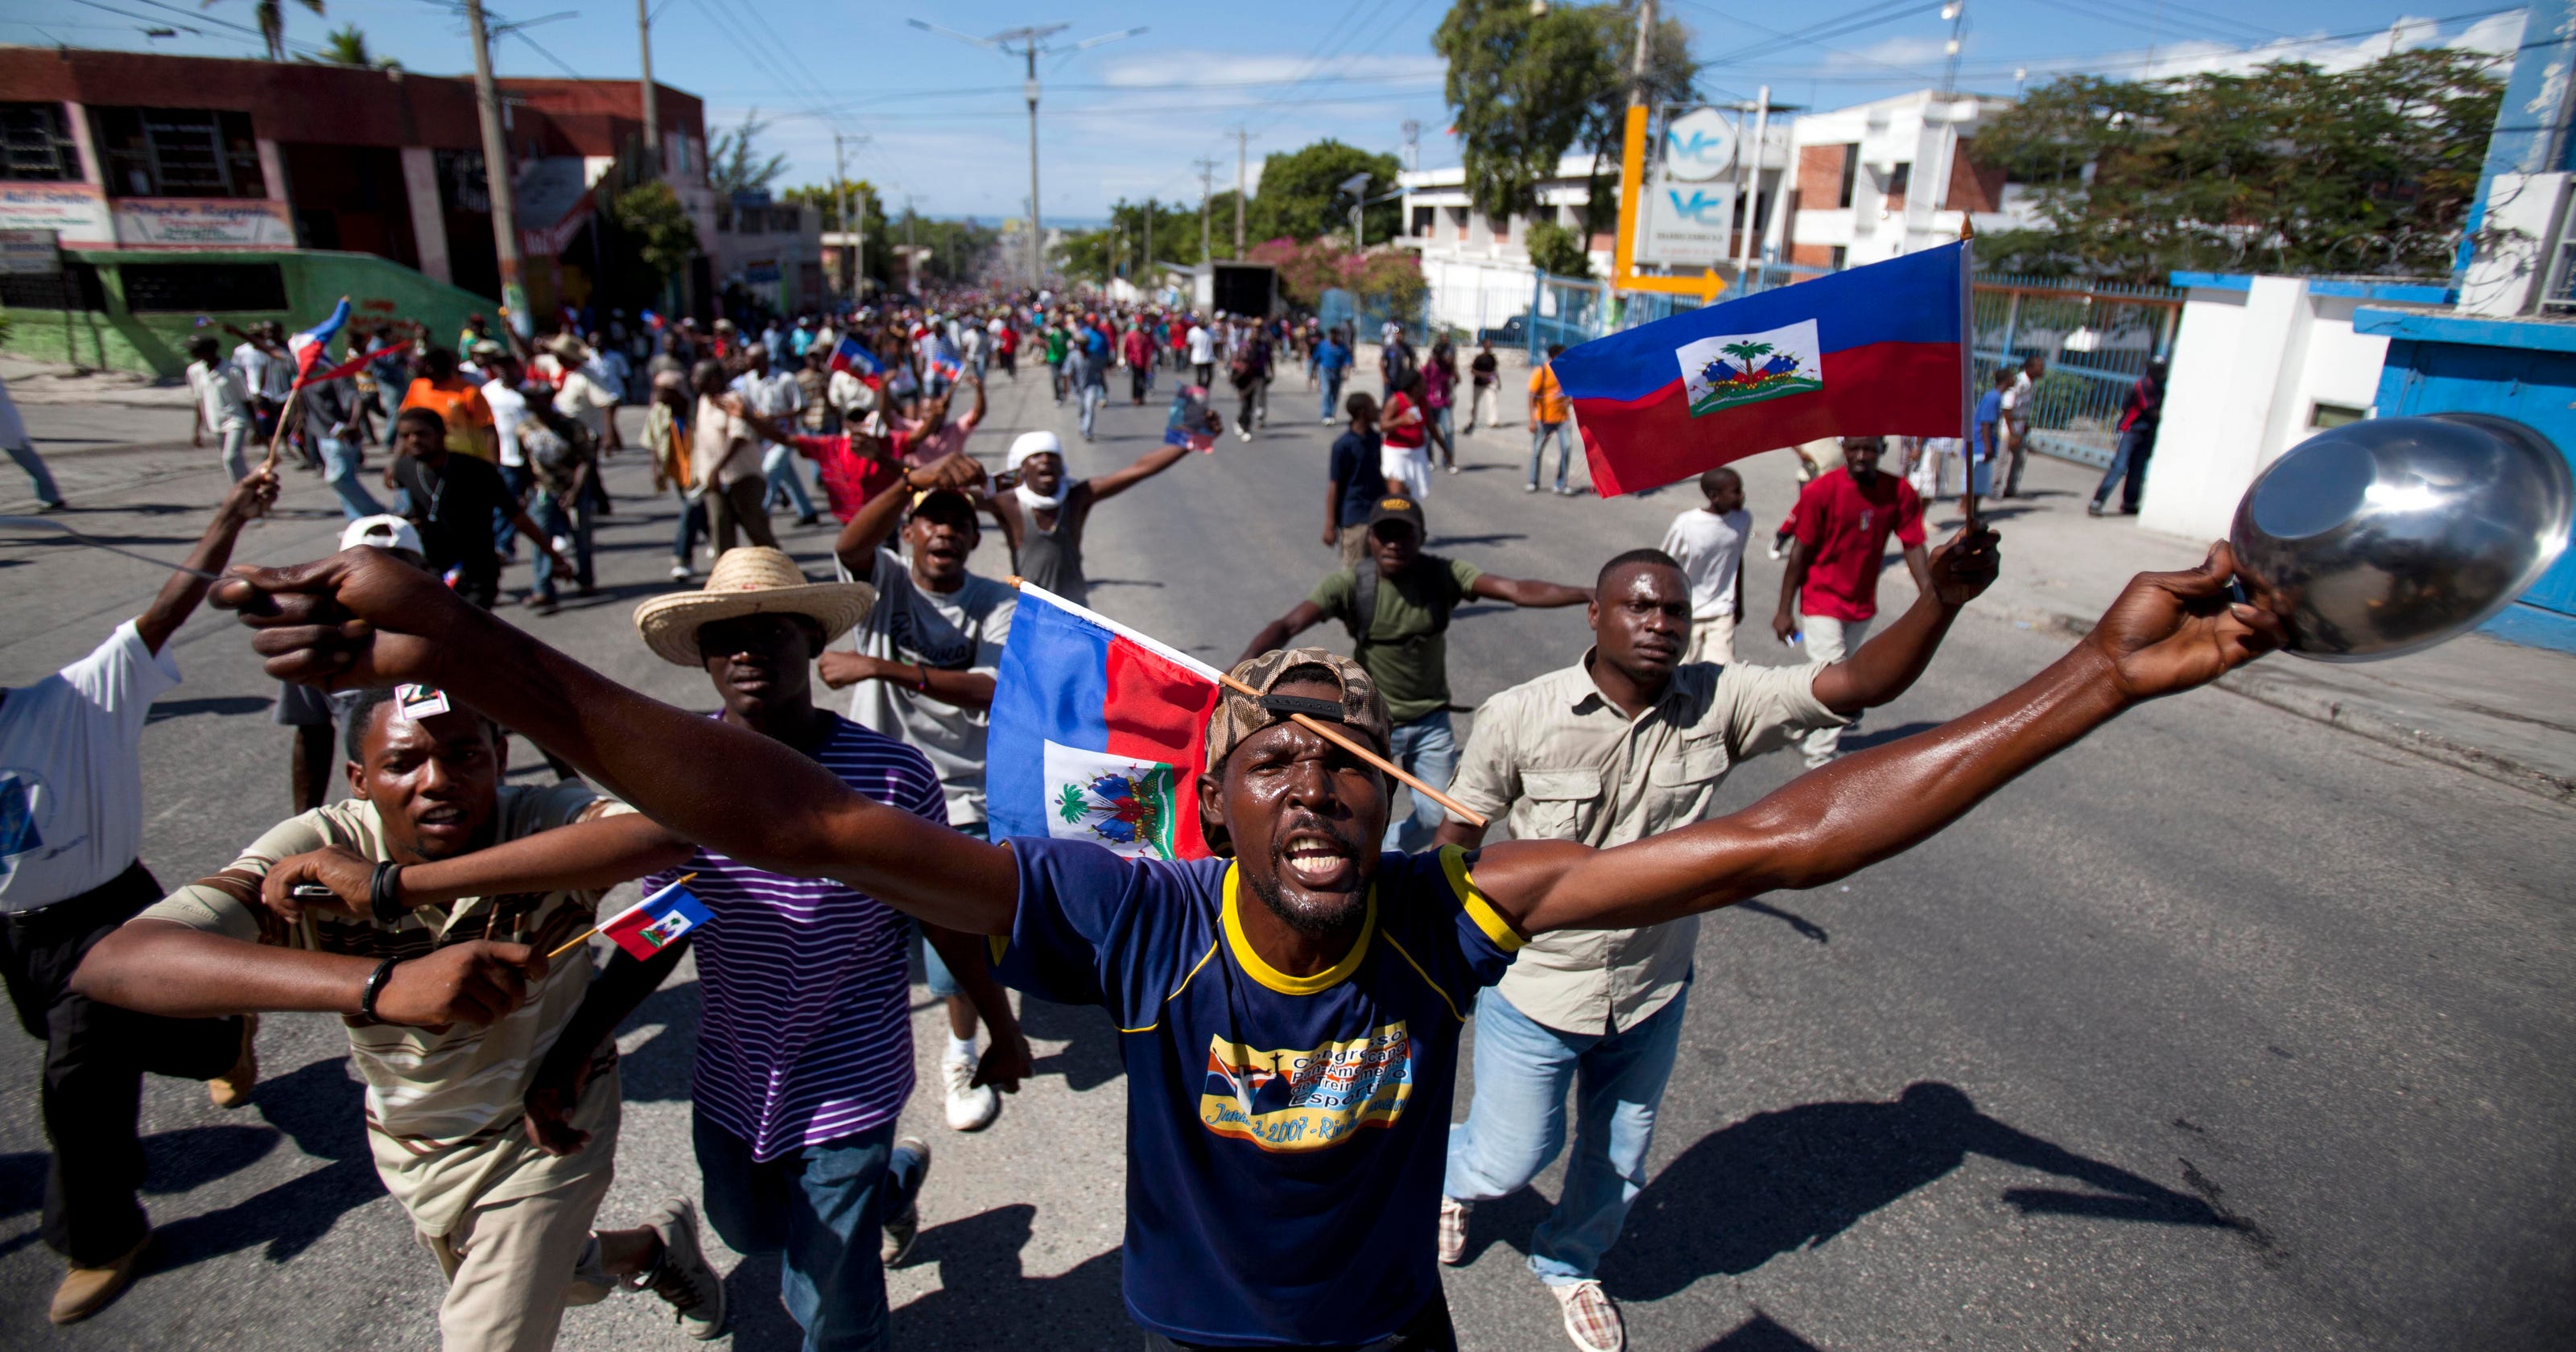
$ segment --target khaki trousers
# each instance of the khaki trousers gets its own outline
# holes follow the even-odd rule
[[[768,488],[766,480],[756,475],[727,486],[712,488],[702,498],[709,508],[711,533],[719,557],[739,544],[738,533],[755,546],[777,547],[765,502]]]
[[[1341,526],[1338,541],[1339,555],[1341,566],[1356,569],[1368,558],[1369,527],[1365,523]]]
[[[1850,621],[1801,614],[1800,623],[1805,648],[1811,663],[1823,664],[1841,660],[1863,643],[1873,620]],[[1836,757],[1839,741],[1847,727],[1839,726],[1812,730],[1801,740],[1806,766],[1811,769],[1820,767]]]
[[[422,1243],[438,1261],[449,1283],[439,1316],[444,1352],[544,1352],[552,1347],[567,1303],[592,1303],[605,1294],[604,1280],[577,1281],[576,1271],[597,1264],[585,1261],[595,1216],[614,1179],[614,1168],[603,1167],[567,1180],[551,1191],[470,1209],[454,1231],[444,1236],[419,1235]]]
[[[1707,619],[1693,619],[1690,637],[1683,659],[1687,663],[1714,663],[1731,666],[1736,660],[1734,642],[1737,616],[1731,614]]]

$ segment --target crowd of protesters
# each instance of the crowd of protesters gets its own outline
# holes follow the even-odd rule
[[[139,865],[141,709],[180,678],[165,643],[209,586],[184,573],[85,660],[0,700],[0,763],[40,765],[82,850],[0,874],[7,984],[47,1054],[45,1240],[71,1264],[52,1317],[76,1323],[124,1290],[147,1250],[135,1089],[144,1071],[206,1079],[218,1106],[250,1101],[261,1013],[343,1014],[379,1173],[449,1282],[439,1319],[449,1351],[550,1347],[566,1307],[647,1291],[696,1339],[726,1330],[724,1288],[701,1254],[700,1215],[738,1253],[780,1255],[781,1298],[813,1349],[889,1346],[884,1267],[909,1255],[933,1148],[895,1129],[914,1082],[905,954],[915,934],[946,1025],[939,1090],[950,1129],[988,1127],[1031,1064],[1006,987],[1111,1011],[1129,1076],[1127,1300],[1149,1346],[1455,1347],[1435,1265],[1462,1261],[1475,1206],[1521,1189],[1573,1140],[1565,1189],[1528,1256],[1577,1349],[1619,1352],[1626,1333],[1596,1274],[1638,1192],[1686,1008],[1698,911],[1751,895],[1783,869],[1820,880],[1915,841],[1966,809],[1986,744],[1938,735],[1807,793],[1881,795],[1901,810],[1815,815],[1797,862],[1714,866],[1718,785],[1737,761],[1797,741],[1821,768],[1854,718],[1904,692],[1996,569],[1989,531],[1927,548],[1921,494],[1873,438],[1843,438],[1789,510],[1775,637],[1806,645],[1807,665],[1740,666],[1749,511],[1735,471],[1712,469],[1656,547],[1617,548],[1581,582],[1505,578],[1427,551],[1434,474],[1458,472],[1458,438],[1499,423],[1503,375],[1492,348],[1379,332],[1378,390],[1353,390],[1355,335],[1311,320],[969,294],[800,317],[568,320],[542,340],[476,319],[450,343],[414,324],[353,332],[373,363],[303,387],[277,325],[189,345],[199,424],[235,484],[189,562],[214,571],[293,468],[322,476],[350,524],[333,564],[259,579],[284,616],[313,595],[364,621],[262,648],[333,692],[289,684],[298,812],[175,891]],[[1277,383],[1303,376],[1333,441],[1322,579],[1249,641],[1208,729],[1207,833],[1232,863],[1143,868],[1061,842],[991,841],[985,738],[1019,593],[968,566],[990,522],[1019,579],[1081,604],[1089,515],[1222,435],[1259,436]],[[677,515],[667,591],[637,608],[637,641],[710,679],[714,716],[673,716],[489,622],[525,539],[531,611],[594,593],[602,460],[624,448],[621,407]],[[702,1185],[625,1229],[597,1229],[619,1135],[615,1030],[687,951],[696,952],[703,1000],[691,1129]],[[1586,610],[1593,642],[1572,664],[1492,697],[1459,743],[1443,636],[1468,599]],[[1076,477],[1058,431],[1020,434],[994,474],[973,451],[992,382],[1026,375],[1091,439],[1113,389],[1139,407],[1171,387],[1171,436],[1122,469]],[[716,919],[648,961],[551,956],[598,918],[608,888],[686,877]],[[1554,440],[1563,494],[1572,437],[1564,394],[1543,362],[1528,377],[1529,490]],[[828,512],[837,577],[811,581],[777,542]],[[1918,597],[1876,634],[1876,580],[1893,537]],[[1290,718],[1331,720],[1427,787],[1409,791]],[[545,748],[557,782],[504,782],[512,732]],[[1460,1024],[1480,1024],[1465,1120],[1448,1122]],[[2136,483],[2162,388],[2141,383],[2140,446],[2103,483]],[[1228,1061],[1254,1047],[1314,1048],[1306,1070]],[[1290,644],[1325,619],[1345,630],[1353,656]],[[338,753],[351,796],[323,791]],[[1719,869],[1677,892],[1665,875]]]

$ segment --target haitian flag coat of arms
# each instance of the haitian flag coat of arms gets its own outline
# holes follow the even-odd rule
[[[1682,313],[1575,346],[1550,363],[1572,406],[1596,489],[1605,497],[1666,484],[1759,452],[1825,437],[1887,435],[1962,436],[1972,418],[1969,299],[1973,265],[1970,243],[1964,241]]]
[[[1217,671],[1132,629],[1023,582],[1000,666],[988,731],[986,784],[993,839],[1034,836],[1093,841],[1125,856],[1173,860],[1211,857],[1198,821],[1196,782],[1204,764],[1206,727],[1220,694]]]

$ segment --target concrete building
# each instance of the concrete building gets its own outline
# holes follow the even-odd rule
[[[824,308],[828,300],[824,255],[826,246],[818,207],[772,200],[764,193],[737,201],[720,201],[715,204],[713,234],[706,235],[714,278],[727,302],[745,298],[787,315]]]
[[[1800,115],[1791,126],[1797,162],[1785,262],[1824,268],[1864,265],[1958,240],[1963,214],[1982,232],[2036,225],[2024,188],[2007,182],[2003,171],[1977,161],[1973,136],[1982,123],[2014,105],[2009,98],[1967,94],[1945,97],[1933,90],[1921,90],[1836,110]]]
[[[312,319],[309,299],[289,292],[314,267],[284,267],[281,253],[335,253],[347,259],[324,270],[341,279],[383,276],[372,299],[384,304],[491,310],[500,285],[472,80],[336,66],[52,48],[0,47],[0,230],[48,232],[66,267],[67,287],[40,297],[18,282],[0,293],[15,326],[64,328],[59,301],[98,305],[73,316],[107,364],[168,370],[169,336],[146,333],[195,317]],[[530,307],[540,313],[587,300],[601,280],[598,235],[590,227],[601,183],[657,177],[673,186],[704,240],[715,232],[715,205],[705,183],[704,110],[695,96],[657,85],[662,163],[642,162],[641,89],[635,81],[500,80]]]

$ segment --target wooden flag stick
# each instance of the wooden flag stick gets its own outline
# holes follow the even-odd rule
[[[1302,713],[1290,714],[1290,720],[1316,733],[1426,796],[1453,814],[1481,829],[1488,825],[1487,819],[1328,724]],[[1234,691],[1257,700],[1261,698],[1261,691],[1220,672],[1219,680]]]
[[[263,471],[273,472],[279,462],[283,438],[289,430],[291,418],[295,412],[302,385],[291,386],[289,395],[281,408],[267,453],[262,466]]]
[[[599,928],[596,924],[545,955],[550,962],[584,943],[599,932]],[[684,885],[699,875],[695,872],[691,872],[676,879],[663,890]]]

